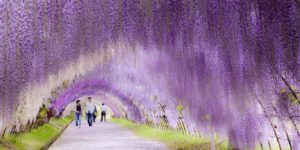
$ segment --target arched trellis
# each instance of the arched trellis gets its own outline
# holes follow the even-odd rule
[[[8,1],[0,1],[0,8],[0,36],[2,40],[0,47],[1,57],[0,78],[1,112],[0,125],[9,121],[15,105],[22,102],[24,97],[17,99],[18,93],[28,83],[43,81],[49,74],[58,72],[64,65],[80,56],[90,54],[101,46],[106,46],[109,42],[121,39],[139,43],[150,47],[156,44],[177,62],[175,63],[159,62],[159,71],[171,73],[162,75],[169,78],[175,84],[170,86],[171,95],[180,98],[190,109],[194,120],[200,124],[204,124],[200,118],[210,112],[214,123],[222,126],[233,121],[232,114],[243,113],[245,109],[240,110],[220,103],[231,104],[246,103],[254,99],[242,100],[247,92],[254,93],[253,86],[264,81],[268,81],[262,87],[270,87],[277,82],[264,77],[268,74],[272,74],[287,71],[291,73],[290,79],[295,79],[294,85],[299,85],[299,62],[300,58],[299,43],[299,4],[296,0],[276,1],[263,0],[259,1],[231,1],[221,2],[212,0],[194,1],[182,1],[166,0],[162,1],[126,0],[106,1],[102,0],[92,1],[73,1],[63,0],[50,2],[46,1],[33,1],[27,0],[18,2]],[[247,139],[240,132],[245,131],[241,127],[249,124],[245,122],[236,122],[237,142]],[[269,103],[273,92],[261,100],[264,105]],[[239,96],[233,97],[215,96],[223,92],[229,95],[234,94]],[[223,116],[225,108],[233,111]],[[33,104],[35,100],[31,98],[29,102]],[[240,120],[246,116],[240,115],[238,119]],[[170,72],[170,68],[174,68],[175,72]],[[215,89],[207,85],[216,85]],[[247,133],[256,133],[255,129]],[[164,65],[168,70],[162,70]],[[244,88],[252,89],[246,92]],[[197,94],[207,93],[203,96]],[[219,90],[226,87],[225,91]],[[260,119],[254,119],[257,123]],[[276,97],[271,99],[277,101]],[[250,112],[245,115],[254,114]],[[275,89],[267,89],[271,91]]]

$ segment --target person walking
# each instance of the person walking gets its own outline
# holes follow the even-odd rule
[[[93,116],[95,105],[96,104],[92,103],[92,98],[90,97],[88,97],[88,101],[86,105],[86,108],[87,120],[90,127],[92,126],[93,118]]]
[[[103,103],[102,102],[101,111],[101,122],[104,121],[106,121],[106,114],[107,108],[105,104]]]
[[[81,120],[82,110],[80,102],[80,100],[77,100],[76,103],[76,110],[75,114],[76,122],[76,127],[80,128],[81,126]]]
[[[93,120],[94,124],[96,121],[97,113],[97,109],[96,105],[95,105],[93,113]]]

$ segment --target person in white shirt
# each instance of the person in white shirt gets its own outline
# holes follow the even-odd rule
[[[92,101],[92,98],[90,97],[88,97],[88,101],[86,105],[86,109],[87,119],[89,126],[92,126],[93,118],[93,116],[95,105]]]
[[[101,111],[101,122],[104,121],[106,121],[106,114],[107,108],[105,104],[103,103],[102,102]]]

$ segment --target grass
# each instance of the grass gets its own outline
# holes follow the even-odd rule
[[[118,119],[114,118],[113,117],[112,122],[119,124],[122,126],[131,130],[137,135],[142,137],[159,141],[166,144],[170,149],[175,150],[200,150],[198,149],[205,150],[209,150],[210,148],[210,143],[208,139],[198,137],[194,137],[189,135],[185,135],[178,131],[167,131],[157,128],[151,128],[145,125],[139,124],[134,123],[123,119]],[[228,148],[227,144],[223,143],[222,145],[221,143],[216,141],[216,149],[221,150],[227,150]]]
[[[71,116],[66,118],[49,120],[51,121],[50,122],[44,125],[32,130],[33,131],[29,132],[19,135],[12,136],[8,135],[5,136],[3,141],[2,142],[2,148],[0,143],[0,150],[8,149],[3,146],[3,142],[6,145],[10,145],[8,146],[18,150],[26,150],[30,149],[33,150],[37,150],[42,148],[46,145],[53,141],[61,132],[72,120]]]
[[[5,148],[0,146],[0,150],[5,150]]]

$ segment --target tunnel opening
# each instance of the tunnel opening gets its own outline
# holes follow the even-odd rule
[[[120,107],[122,106],[122,104],[120,104],[121,106],[117,107],[114,105],[113,104],[119,103],[117,102],[112,102],[110,101],[114,98],[110,97],[101,97],[97,95],[90,95],[88,96],[92,98],[92,103],[94,103],[96,108],[96,118],[97,122],[100,120],[101,116],[101,105],[104,104],[107,106],[107,112],[106,117],[107,119],[111,119],[113,117],[121,117],[125,116],[125,112],[124,108]],[[86,120],[87,119],[86,112],[86,104],[88,101],[88,97],[86,96],[84,96],[79,98],[75,101],[71,102],[67,105],[65,107],[63,110],[62,115],[62,117],[66,117],[71,115],[75,115],[76,101],[79,100],[79,105],[80,103],[83,107],[82,108],[82,118]],[[105,100],[106,99],[108,100]]]

